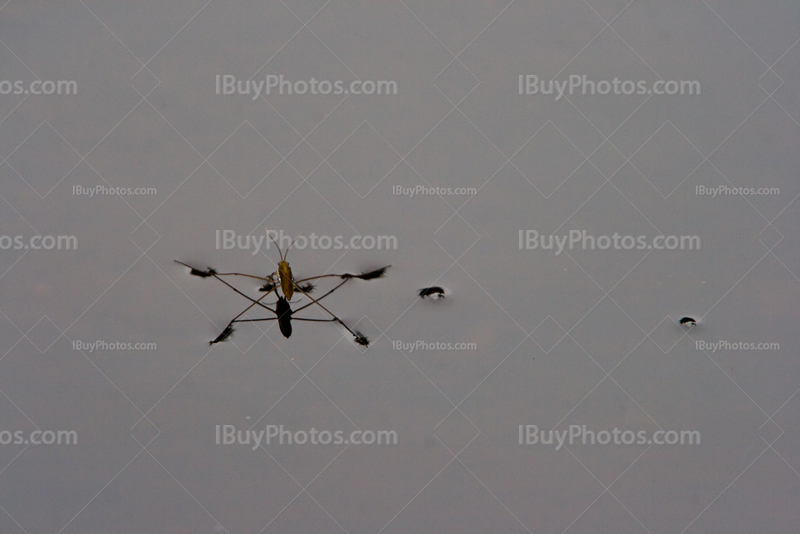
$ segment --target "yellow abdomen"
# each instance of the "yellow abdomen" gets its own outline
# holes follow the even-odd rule
[[[293,279],[291,269],[287,261],[280,261],[278,267],[278,272],[280,280],[282,292],[287,300],[291,300],[293,293]]]

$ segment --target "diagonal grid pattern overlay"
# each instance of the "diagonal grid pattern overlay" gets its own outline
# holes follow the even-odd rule
[[[102,0],[77,0],[42,9],[11,1],[0,6],[9,26],[0,39],[6,74],[0,78],[0,384],[0,531],[93,531],[123,524],[140,531],[284,532],[300,529],[351,532],[434,530],[548,532],[730,530],[750,523],[770,532],[798,521],[790,498],[800,487],[796,305],[800,290],[797,244],[800,188],[795,178],[800,124],[796,6],[777,0],[764,10],[712,1],[658,8],[651,2],[574,1],[533,5],[518,1],[425,4],[414,0],[357,6],[328,1],[234,6],[203,0],[174,5],[113,6]],[[325,308],[296,292],[290,303],[298,312],[291,338],[282,335],[276,321],[240,323],[226,343],[208,345],[286,257],[297,279],[391,267],[381,281],[353,281],[329,296],[337,278],[320,278],[312,294]],[[236,293],[214,280],[192,277],[172,260],[260,278],[235,277]],[[357,345],[326,309],[369,337],[369,347]],[[419,297],[419,288],[442,286],[443,298]],[[254,306],[242,317],[255,320],[269,313]],[[268,236],[280,236],[281,258]]]

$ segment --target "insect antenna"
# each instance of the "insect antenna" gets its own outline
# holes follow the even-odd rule
[[[303,235],[303,233],[301,233],[293,239],[290,244],[287,248],[284,256],[283,257],[283,261],[287,261],[288,255],[289,250],[290,250],[294,243],[299,237]]]
[[[288,254],[289,250],[297,239],[304,234],[301,233],[292,240],[290,244],[287,248],[285,254],[281,251],[280,247],[270,233],[269,236],[272,241],[275,245],[278,250],[281,261],[286,261]]]
[[[270,238],[275,245],[279,253],[280,259],[280,261],[284,261],[283,253],[282,252],[279,245],[278,244],[272,236],[271,234],[268,234]]]

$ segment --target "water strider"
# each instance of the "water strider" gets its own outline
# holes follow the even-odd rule
[[[176,260],[176,262],[190,269],[190,274],[202,278],[215,278],[252,303],[230,321],[217,338],[208,343],[213,344],[224,341],[230,337],[234,331],[234,324],[248,322],[272,321],[277,320],[282,334],[288,339],[292,333],[291,321],[326,322],[336,322],[343,326],[354,338],[355,342],[366,347],[370,341],[360,332],[349,327],[339,318],[319,302],[331,294],[351,279],[371,280],[382,277],[391,265],[364,273],[356,274],[349,273],[320,275],[299,280],[295,280],[287,260],[288,252],[294,242],[287,247],[286,254],[281,253],[280,249],[271,236],[270,237],[278,248],[280,259],[277,271],[265,277],[236,272],[221,273],[209,267],[204,271]],[[225,276],[238,276],[256,279],[266,283],[259,289],[265,294],[257,299],[251,298],[221,278]],[[317,299],[308,295],[316,288],[310,281],[336,276],[342,280],[339,284]],[[294,315],[313,304],[317,305],[329,315],[332,319],[315,319],[298,317]],[[258,306],[271,312],[275,317],[251,319],[240,319],[240,317],[254,306]],[[295,310],[291,310],[290,301],[296,290],[312,301]],[[279,299],[274,303],[275,310],[260,301],[274,292]],[[277,293],[279,288],[282,294]]]

